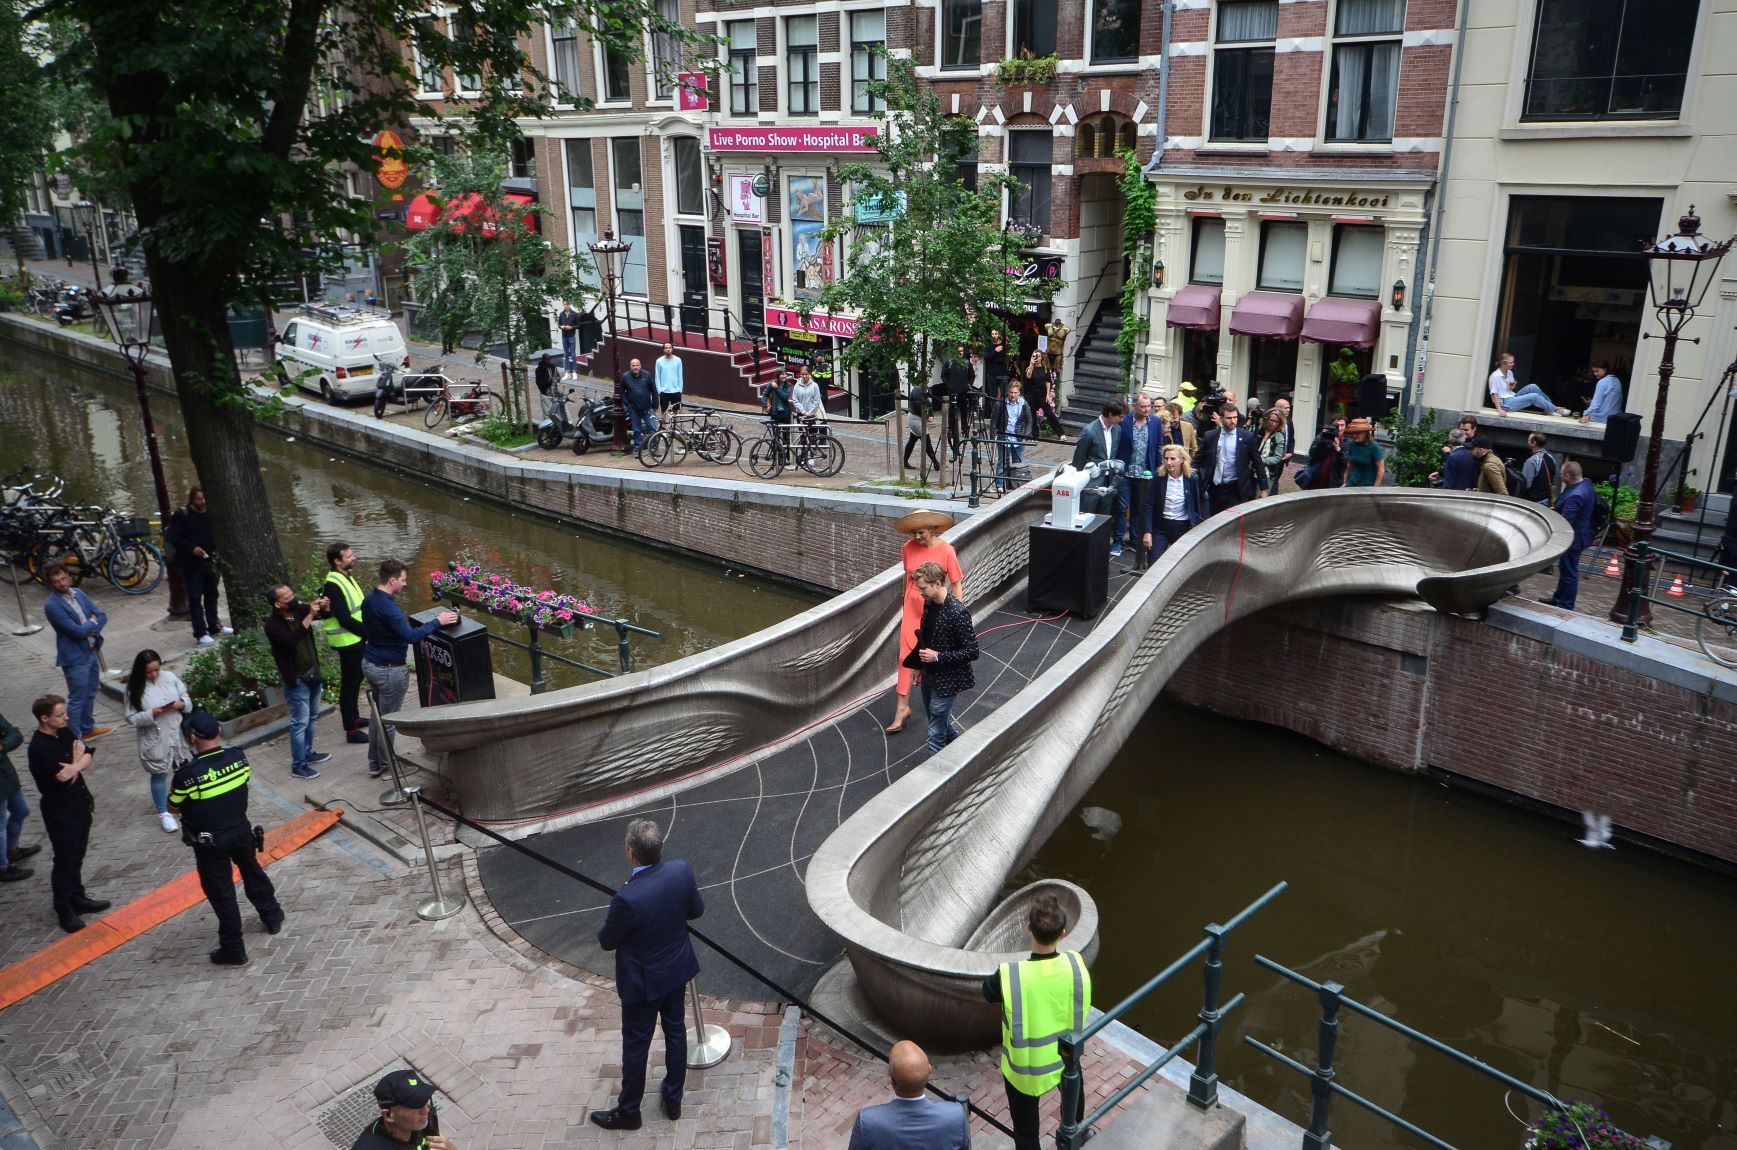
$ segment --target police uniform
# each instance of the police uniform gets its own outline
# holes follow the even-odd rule
[[[247,785],[251,768],[243,751],[218,747],[197,754],[178,768],[174,776],[168,804],[180,814],[184,841],[193,847],[201,886],[217,917],[220,946],[209,955],[213,963],[239,966],[247,961],[231,863],[240,871],[245,892],[269,933],[277,934],[285,918],[272,884],[256,856],[254,834],[247,818]],[[218,728],[214,719],[201,711],[191,720],[192,733],[203,739],[216,738]]]
[[[428,1106],[428,1121],[423,1129],[411,1132],[409,1141],[400,1141],[387,1133],[384,1115],[370,1123],[352,1145],[352,1150],[402,1150],[405,1146],[418,1150],[426,1150],[429,1137],[439,1134],[438,1115],[431,1101],[438,1088],[414,1070],[400,1070],[389,1073],[376,1084],[374,1094],[383,1111],[396,1105],[415,1110]]]
[[[1002,1004],[1002,1071],[1014,1132],[1015,1150],[1039,1150],[1039,1099],[1060,1084],[1063,1070],[1059,1039],[1084,1028],[1089,1011],[1091,987],[1089,970],[1077,951],[1058,951],[1000,965],[996,973],[984,981],[984,997]],[[1083,1113],[1083,1090],[1079,1108]],[[1083,1114],[1074,1114],[1076,1123]]]

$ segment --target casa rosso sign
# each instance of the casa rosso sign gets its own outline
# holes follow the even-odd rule
[[[821,127],[807,128],[763,127],[721,128],[708,128],[708,146],[710,150],[724,152],[873,152],[876,129],[872,127]]]
[[[830,315],[817,312],[811,314],[806,323],[797,309],[771,305],[765,311],[766,324],[773,328],[795,331],[803,331],[819,335],[848,339],[856,336],[857,324],[853,317]]]
[[[1259,189],[1240,189],[1228,185],[1217,191],[1202,185],[1181,194],[1184,200],[1191,202],[1245,203],[1266,206],[1315,206],[1380,209],[1390,207],[1391,195],[1356,192],[1326,192],[1309,189],[1274,188],[1263,192]]]

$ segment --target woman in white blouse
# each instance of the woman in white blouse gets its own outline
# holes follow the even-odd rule
[[[191,757],[181,728],[183,719],[193,708],[186,685],[172,672],[163,668],[157,651],[146,649],[137,654],[124,691],[128,717],[137,732],[139,758],[148,775],[151,793],[160,823],[165,832],[173,833],[180,829],[167,804],[170,781],[177,766]]]

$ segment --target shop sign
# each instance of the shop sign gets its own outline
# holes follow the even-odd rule
[[[708,78],[704,72],[683,72],[676,75],[677,84],[676,93],[678,110],[689,111],[704,111],[708,109],[708,100],[707,96]]]
[[[408,166],[404,158],[404,146],[401,138],[392,130],[383,130],[374,137],[376,178],[381,187],[393,190],[403,187],[408,173]]]
[[[1357,191],[1339,192],[1279,187],[1271,189],[1243,189],[1228,185],[1218,190],[1199,185],[1182,193],[1183,200],[1191,202],[1205,202],[1240,203],[1264,206],[1305,206],[1379,209],[1390,207],[1391,195]]]
[[[722,237],[707,237],[707,257],[708,279],[711,284],[721,287],[727,286],[727,274]]]
[[[774,255],[774,234],[772,229],[767,228],[763,230],[761,250],[762,254],[762,276],[763,292],[774,296],[778,294],[778,288],[776,276],[776,261]]]
[[[729,196],[729,216],[732,223],[759,225],[765,223],[764,199],[754,194],[753,185],[756,177],[752,175],[731,175],[727,177]]]
[[[1038,283],[1060,279],[1065,261],[1065,256],[1045,256],[1043,257],[1029,257],[1022,263],[1008,267],[1005,272],[1015,278],[1018,286],[1022,288],[1028,288]]]
[[[708,149],[720,152],[773,152],[796,153],[829,152],[874,152],[875,127],[829,127],[795,128],[770,127],[715,127],[708,129]]]
[[[902,191],[896,191],[889,195],[874,196],[866,193],[852,202],[851,211],[856,224],[860,225],[883,224],[890,222],[903,214],[907,205],[906,194]]]
[[[833,315],[817,312],[812,312],[805,323],[797,309],[776,305],[768,305],[765,311],[766,322],[769,327],[809,333],[815,335],[846,339],[854,338],[857,328],[855,317]]]

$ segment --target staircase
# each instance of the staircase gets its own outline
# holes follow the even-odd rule
[[[1123,325],[1119,300],[1111,298],[1101,302],[1079,345],[1073,378],[1064,382],[1064,404],[1060,413],[1063,426],[1074,434],[1099,416],[1104,403],[1112,397],[1124,397],[1129,389],[1122,375],[1116,341]]]
[[[9,251],[5,254],[21,253],[26,260],[42,260],[48,257],[40,236],[34,229],[23,227],[15,227],[5,238],[9,243]]]
[[[576,357],[580,374],[608,377],[612,361],[612,344],[619,338],[619,361],[623,370],[636,355],[648,370],[661,352],[664,338],[674,338],[685,367],[686,391],[690,396],[741,403],[758,403],[755,387],[771,382],[782,364],[764,343],[750,343],[745,336],[736,336],[727,343],[716,335],[682,342],[681,335],[657,326],[639,325],[626,330],[619,336],[607,335],[589,352]]]
[[[1702,505],[1687,515],[1661,508],[1657,514],[1658,526],[1651,540],[1654,546],[1703,559],[1716,560],[1727,518],[1732,512],[1733,496],[1727,493],[1702,496]],[[1702,572],[1709,584],[1711,572]]]

